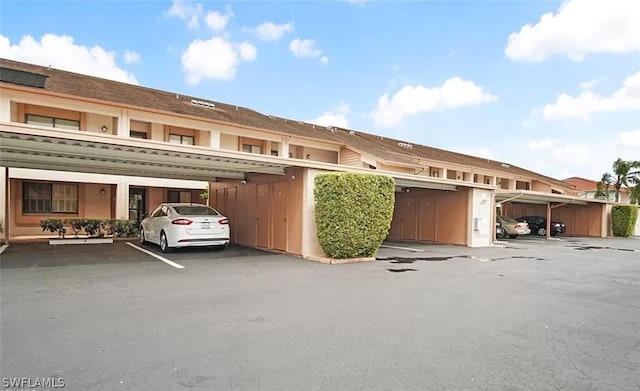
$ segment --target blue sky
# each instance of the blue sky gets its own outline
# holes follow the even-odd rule
[[[3,1],[0,5],[0,57],[41,64],[248,107],[264,113],[328,125],[335,125],[503,161],[558,178],[580,176],[598,180],[616,158],[640,160],[640,0],[583,0],[531,2],[509,1],[321,1],[242,1],[238,2],[200,1]]]

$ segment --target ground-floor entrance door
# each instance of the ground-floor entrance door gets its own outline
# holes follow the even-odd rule
[[[139,222],[142,220],[142,217],[146,210],[146,204],[145,200],[146,190],[147,189],[143,188],[130,187],[129,192],[129,220],[135,220]]]

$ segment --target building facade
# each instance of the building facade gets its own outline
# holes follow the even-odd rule
[[[303,256],[323,255],[316,238],[314,214],[313,181],[316,175],[335,171],[373,173],[392,176],[396,182],[396,206],[388,240],[443,243],[477,247],[492,245],[495,213],[547,212],[551,208],[570,220],[576,234],[606,236],[606,203],[579,198],[573,185],[504,163],[351,130],[317,125],[264,114],[243,107],[7,60],[0,60],[0,145],[2,221],[6,239],[41,234],[39,220],[52,217],[112,218],[138,220],[161,202],[208,203],[230,218],[232,242]],[[582,229],[584,212],[588,228]]]

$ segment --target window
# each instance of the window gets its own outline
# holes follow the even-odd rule
[[[133,138],[143,139],[147,139],[147,132],[131,130],[130,133],[130,137]]]
[[[262,152],[262,147],[257,145],[245,144],[243,144],[242,152],[243,151],[244,152],[257,154],[261,154]]]
[[[271,150],[270,154],[272,155],[270,156],[278,156],[278,151],[276,150]]]
[[[25,121],[27,124],[31,124],[39,126],[44,126],[64,129],[75,130],[80,130],[80,121],[49,117],[45,116],[36,115],[30,114],[26,114]]]
[[[78,204],[77,197],[77,184],[54,183],[56,184],[34,182],[25,182],[23,185],[23,205],[22,209],[23,213],[77,213],[77,208]]]
[[[190,203],[192,202],[191,198],[193,194],[189,191],[169,190],[168,193],[168,202],[173,203]]]
[[[193,136],[189,136],[176,134],[170,134],[169,137],[169,143],[179,144],[190,145],[194,145],[194,138]]]

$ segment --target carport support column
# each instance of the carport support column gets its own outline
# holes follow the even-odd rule
[[[10,232],[9,234],[10,226],[10,208],[11,204],[10,199],[10,186],[9,167],[3,167],[2,174],[2,188],[3,194],[0,196],[3,197],[2,202],[3,207],[2,212],[2,217],[0,220],[1,221],[4,233],[4,242],[5,244],[9,242]]]
[[[550,230],[551,226],[551,203],[549,202],[547,202],[547,206],[546,225],[546,238],[547,240],[551,239],[551,234]]]
[[[116,219],[129,219],[129,183],[125,181],[121,178],[117,184],[116,195]]]

